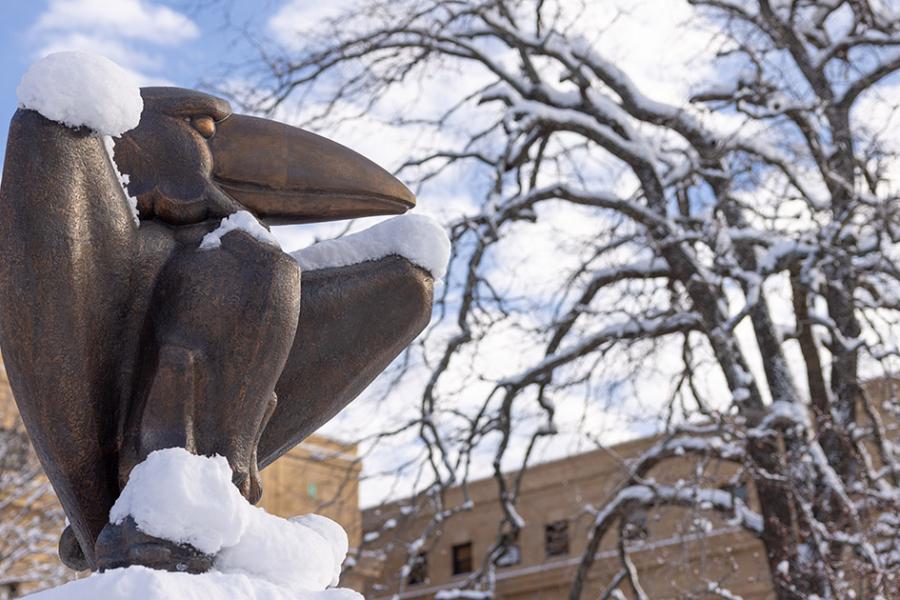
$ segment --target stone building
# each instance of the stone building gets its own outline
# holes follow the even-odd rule
[[[594,516],[584,506],[602,504],[613,487],[625,478],[623,459],[637,455],[654,441],[645,439],[531,466],[524,475],[517,510],[526,524],[512,550],[503,559],[496,572],[496,589],[499,599],[567,599]],[[496,482],[491,478],[468,483],[469,509],[452,515],[419,544],[417,558],[409,562],[409,548],[433,513],[426,502],[405,500],[363,510],[366,566],[378,576],[368,580],[363,592],[367,600],[433,598],[439,591],[461,586],[496,539],[501,515]],[[632,528],[631,555],[647,595],[655,600],[671,598],[722,598],[708,592],[717,585],[747,600],[771,598],[772,588],[761,542],[708,511],[669,508],[635,513],[628,524]],[[614,535],[607,535],[597,556],[582,598],[597,598],[621,567]],[[724,463],[707,465],[705,470],[753,505],[752,493],[740,482],[729,483],[735,467]],[[662,484],[694,477],[692,462],[686,459],[675,467],[668,463],[664,472],[652,474]],[[444,499],[445,508],[462,506],[466,502],[461,487],[450,488]]]
[[[425,498],[406,499],[363,510],[362,522],[365,542],[360,561],[372,574],[363,590],[367,600],[412,600],[432,598],[476,600],[476,595],[455,595],[447,590],[460,589],[498,538],[498,525],[502,519],[497,482],[491,478],[448,489],[442,499],[443,510],[467,507],[438,522],[433,521],[434,510]],[[649,448],[656,439],[642,439],[533,466],[524,473],[516,510],[526,523],[510,552],[501,558],[495,572],[497,599],[566,600],[595,516],[586,506],[602,506],[619,484],[628,478],[624,462]],[[774,598],[771,579],[762,544],[755,537],[713,511],[668,507],[634,511],[626,522],[628,550],[647,596],[655,600],[682,598],[723,598],[725,590],[745,600]],[[708,460],[699,476],[696,459],[667,459],[648,474],[661,485],[699,479],[705,488],[718,487],[760,512],[755,492],[731,463]],[[581,597],[599,598],[622,567],[615,531],[603,538]],[[885,378],[868,382],[865,386],[891,440],[900,439],[900,421],[896,406],[899,379]]]

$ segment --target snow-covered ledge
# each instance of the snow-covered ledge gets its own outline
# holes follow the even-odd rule
[[[133,470],[125,487],[110,513],[110,522],[120,523],[129,515],[144,533],[179,543],[189,543],[202,552],[216,555],[213,570],[200,575],[156,570],[138,566],[111,570],[27,597],[32,600],[213,600],[361,600],[361,596],[352,590],[331,587],[337,585],[342,563],[348,551],[348,538],[340,525],[322,516],[308,515],[288,520],[277,517],[249,504],[232,483],[232,473],[225,457],[199,457],[178,447],[154,452]]]
[[[450,242],[442,226],[430,216],[415,214],[407,214],[383,221],[363,231],[336,239],[320,242],[290,254],[304,271],[346,266],[379,259],[392,255],[401,256],[427,271],[436,279],[442,278],[445,274],[450,254]]]

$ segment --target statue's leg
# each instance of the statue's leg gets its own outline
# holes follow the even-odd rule
[[[126,427],[126,446],[133,454],[132,460],[124,460],[121,470],[123,483],[131,467],[156,449],[179,446],[201,455],[223,454],[230,462],[237,486],[250,501],[258,499],[258,482],[253,480],[253,456],[263,423],[272,414],[274,389],[290,351],[298,323],[300,304],[300,270],[294,261],[277,248],[258,241],[244,232],[236,231],[223,236],[221,249],[199,250],[194,245],[177,253],[161,273],[150,310],[150,355],[144,359],[144,383],[138,390],[130,422]]]
[[[256,447],[261,431],[274,409],[274,389],[291,347],[298,322],[300,303],[300,276],[298,264],[277,248],[262,243],[240,230],[224,235],[221,248],[200,251],[194,243],[177,252],[161,272],[150,307],[140,379],[125,428],[119,475],[124,484],[132,468],[154,450],[178,446],[200,455],[221,455],[227,458],[234,474],[234,482],[246,498],[254,503],[261,494],[256,463]],[[125,522],[123,531],[111,526],[98,543],[97,552],[106,567],[134,564],[173,569],[186,558],[182,551],[157,539],[153,545]]]
[[[434,281],[429,273],[397,255],[347,266],[302,272],[301,321],[289,358],[277,385],[278,403],[259,444],[259,465],[264,467],[320,427],[357,396],[424,328],[430,320]]]
[[[103,482],[110,490],[110,495],[101,502],[96,496],[91,504],[93,510],[97,512],[95,529],[89,540],[76,539],[73,521],[62,533],[59,545],[59,555],[64,564],[75,570],[83,570],[96,567],[94,550],[97,537],[107,523],[109,511],[121,488],[118,477],[119,452],[125,424],[130,412],[130,399],[139,385],[139,375],[143,332],[154,286],[162,270],[176,249],[177,244],[169,227],[152,221],[144,221],[136,235],[136,243],[122,256],[129,261],[129,285],[121,290],[116,289],[114,293],[128,293],[123,311],[129,314],[116,337],[116,352],[109,352],[118,361],[114,372],[118,378],[118,394],[114,407],[102,406],[105,412],[109,429],[100,440],[115,445],[116,453],[106,457],[110,468]],[[97,282],[85,282],[86,285],[99,286]],[[112,288],[100,288],[110,292]]]

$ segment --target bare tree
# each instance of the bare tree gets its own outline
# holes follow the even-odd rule
[[[21,594],[60,585],[71,578],[72,572],[62,565],[57,555],[57,543],[65,522],[65,516],[31,446],[30,442],[20,422],[16,419],[9,427],[0,428],[0,598],[16,598]]]
[[[505,520],[471,587],[491,592],[493,565],[523,525],[515,510],[521,479],[503,475],[504,458],[517,438],[526,436],[525,467],[538,440],[556,434],[555,414],[580,388],[593,403],[617,364],[617,380],[636,381],[661,360],[677,363],[666,401],[658,403],[665,429],[661,442],[629,464],[630,477],[597,513],[570,597],[579,598],[600,541],[606,535],[621,535],[623,518],[636,506],[698,506],[730,516],[763,543],[778,598],[845,598],[851,589],[869,598],[895,596],[891,574],[900,560],[900,465],[891,432],[897,409],[893,386],[877,402],[863,385],[865,379],[889,376],[897,366],[899,204],[896,184],[897,158],[865,102],[876,99],[900,67],[900,15],[878,0],[689,0],[714,31],[708,54],[719,73],[679,106],[660,101],[600,53],[598,22],[585,22],[588,6],[568,0],[372,0],[309,35],[297,50],[264,49],[259,80],[244,79],[243,103],[260,112],[277,112],[302,99],[311,123],[321,130],[415,91],[417,83],[444,76],[441,96],[390,119],[394,126],[416,130],[432,146],[401,166],[401,175],[424,190],[447,175],[488,182],[478,202],[448,223],[455,250],[436,324],[420,343],[430,375],[421,390],[418,415],[392,432],[417,430],[429,469],[427,483],[443,516],[465,507],[440,507],[439,489],[464,483],[475,451],[490,447]],[[647,477],[651,468],[684,454],[734,463],[753,483],[759,498],[759,514],[721,489],[660,485]],[[552,240],[558,265],[544,274],[553,293],[524,293],[497,262],[513,239]],[[481,349],[512,331],[529,362],[516,374],[488,374],[477,366]],[[640,586],[622,543],[624,571],[611,583],[639,594]],[[542,424],[524,426],[521,414],[543,414]],[[560,214],[579,220],[576,228],[557,227]]]

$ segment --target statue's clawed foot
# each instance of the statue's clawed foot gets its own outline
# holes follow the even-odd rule
[[[98,569],[102,571],[135,565],[156,569],[193,573],[204,573],[212,567],[214,556],[202,553],[188,544],[180,544],[148,535],[140,531],[133,519],[129,517],[118,524],[109,523],[105,526],[97,540],[95,548]]]
[[[67,525],[60,536],[58,551],[59,556],[64,565],[75,571],[83,571],[92,568],[75,535],[74,531],[71,525]]]

